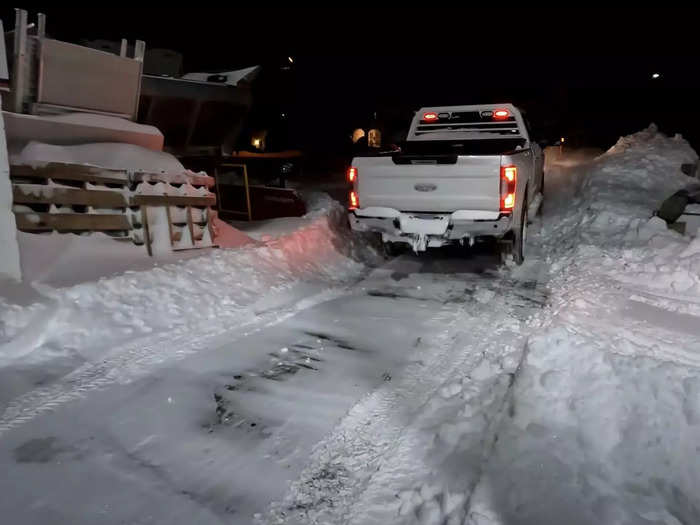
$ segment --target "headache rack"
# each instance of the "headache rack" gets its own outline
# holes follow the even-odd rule
[[[500,139],[515,139],[524,138],[521,132],[521,125],[512,108],[507,109],[508,116],[504,118],[496,118],[492,115],[498,110],[493,107],[480,107],[475,110],[457,110],[453,108],[437,108],[427,111],[423,109],[418,112],[419,118],[415,120],[410,132],[408,140],[477,140]]]

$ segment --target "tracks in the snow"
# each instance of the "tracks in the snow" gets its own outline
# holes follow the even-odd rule
[[[214,322],[210,328],[204,327],[196,332],[185,331],[175,334],[169,332],[132,342],[120,349],[113,350],[111,357],[97,363],[86,363],[55,383],[33,390],[16,398],[9,403],[0,417],[0,437],[5,433],[43,414],[52,412],[62,405],[84,397],[87,393],[105,388],[116,383],[125,383],[141,376],[157,364],[170,360],[178,360],[207,348],[214,344],[221,335],[235,331],[234,337],[243,337],[279,323],[306,309],[348,293],[349,287],[326,289],[291,306],[264,312],[235,327],[222,327]]]
[[[426,456],[441,429],[425,430],[438,423],[433,420],[435,410],[457,410],[471,403],[478,413],[454,428],[444,428],[444,439],[471,440],[475,455],[480,458],[488,451],[486,434],[496,432],[478,426],[476,420],[495,421],[501,413],[516,370],[522,360],[527,339],[521,334],[522,322],[527,315],[544,304],[546,298],[536,280],[521,282],[508,278],[507,274],[490,279],[478,277],[471,282],[474,288],[465,290],[459,275],[451,278],[455,291],[460,284],[465,301],[455,301],[453,291],[448,290],[441,294],[442,304],[455,304],[454,308],[441,310],[435,322],[439,336],[412,350],[411,364],[353,407],[332,433],[317,446],[307,467],[292,487],[284,501],[274,504],[265,519],[272,523],[378,523],[396,519],[402,505],[397,495],[408,490],[410,512],[420,512],[421,504],[430,505],[433,494],[417,503],[422,496],[410,493],[413,486],[430,476],[431,460]],[[426,300],[407,283],[407,290],[398,285],[370,289],[368,295],[399,300]],[[469,482],[471,488],[477,483],[480,466],[476,465],[476,478]]]

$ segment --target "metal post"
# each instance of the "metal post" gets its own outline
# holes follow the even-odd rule
[[[12,99],[12,107],[15,113],[22,113],[24,100],[25,78],[26,58],[27,36],[27,10],[15,9],[16,15],[14,41],[14,55],[13,72],[11,81]]]
[[[252,221],[252,212],[250,196],[249,188],[249,184],[247,170],[247,166],[243,164],[244,176],[244,181],[246,197],[247,208],[248,222]]]
[[[138,113],[140,100],[140,96],[142,81],[143,70],[143,66],[145,51],[145,42],[140,40],[136,40],[134,48],[134,59],[140,63],[140,69],[138,77],[138,83],[134,107],[132,115],[132,120],[135,121],[138,119]],[[124,46],[124,43],[121,44]]]
[[[38,13],[37,17],[38,21],[37,35],[39,39],[41,39],[45,38],[46,28],[46,15],[42,13]]]
[[[145,53],[145,42],[141,40],[136,40],[135,42],[134,53],[134,59],[140,62],[143,62]]]
[[[126,39],[122,37],[121,41],[120,54],[121,57],[125,57],[127,56],[127,52],[128,44]]]

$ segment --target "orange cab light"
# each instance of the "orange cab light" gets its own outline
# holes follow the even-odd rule
[[[493,114],[493,118],[499,120],[507,119],[510,115],[509,111],[505,109],[498,109],[500,110],[495,110]]]
[[[347,171],[347,178],[348,182],[354,182],[357,178],[358,173],[358,169],[355,167],[349,167]]]
[[[426,112],[425,114],[424,112],[423,119],[425,121],[434,121],[438,119],[438,117],[437,113],[433,112]]]
[[[349,195],[349,209],[353,210],[358,208],[359,204],[358,198],[356,192],[352,190]]]

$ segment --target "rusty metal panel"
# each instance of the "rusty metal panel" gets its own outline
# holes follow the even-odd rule
[[[142,66],[140,61],[76,45],[44,38],[41,42],[38,94],[37,103],[125,115],[131,118],[135,115],[138,104]]]

